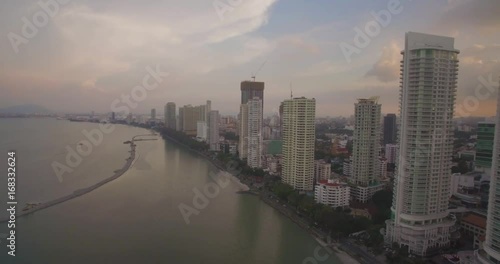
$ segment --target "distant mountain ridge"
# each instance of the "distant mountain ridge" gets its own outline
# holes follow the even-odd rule
[[[34,104],[26,104],[24,105],[20,105],[3,108],[0,108],[0,113],[5,114],[36,114],[34,113],[41,114],[49,114],[54,112],[42,106]]]

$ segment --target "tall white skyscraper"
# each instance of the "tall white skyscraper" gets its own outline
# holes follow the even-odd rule
[[[207,122],[205,121],[197,121],[197,133],[196,137],[201,140],[203,141],[207,141],[208,137],[208,129]]]
[[[309,99],[302,97],[283,101],[283,154],[282,177],[282,182],[290,185],[295,189],[302,191],[313,191],[314,169],[315,130],[315,112],[316,104],[315,99]]]
[[[247,101],[247,105],[248,109],[248,133],[247,131],[248,145],[247,164],[252,168],[261,168],[262,166],[261,158],[262,152],[262,116],[263,118],[262,109],[262,100],[256,97]]]
[[[395,179],[394,195],[391,218],[386,221],[386,235],[385,240],[387,244],[397,243],[403,246],[408,246],[409,252],[414,255],[425,256],[438,253],[441,248],[450,246],[450,230],[455,221],[449,216],[448,207],[449,202],[454,131],[452,123],[457,85],[458,63],[457,57],[460,52],[454,48],[454,38],[409,32],[406,37],[401,73],[400,113],[401,121],[399,133],[399,149]]]
[[[490,189],[489,194],[488,213],[486,231],[486,237],[483,246],[483,250],[479,251],[478,258],[481,263],[494,263],[492,264],[500,263],[500,199],[498,198],[500,195],[500,124],[500,92],[497,101],[497,108],[494,140],[493,153],[491,172]]]
[[[358,103],[355,104],[355,118],[353,138],[352,169],[352,174],[351,181],[354,185],[351,189],[351,195],[352,199],[364,203],[370,200],[374,193],[384,188],[384,185],[380,183],[380,168],[379,159],[381,127],[381,106],[378,102],[378,97],[372,97],[368,99],[358,99]]]
[[[219,112],[214,110],[211,110],[209,114],[209,136],[208,140],[209,146],[211,151],[218,151],[219,149]]]

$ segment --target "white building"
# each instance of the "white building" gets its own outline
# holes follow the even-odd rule
[[[214,110],[209,111],[208,122],[209,120],[208,139],[209,147],[211,151],[218,151],[219,149],[219,142],[220,138],[219,131],[219,112]]]
[[[308,99],[303,97],[290,99],[283,102],[283,151],[282,182],[291,185],[294,189],[302,191],[313,191],[314,165],[315,131],[315,112],[316,104],[315,99]]]
[[[318,182],[322,180],[329,180],[331,175],[331,164],[322,160],[316,160],[315,163],[315,178],[316,182]]]
[[[396,243],[402,246],[408,246],[410,255],[426,256],[438,253],[441,249],[450,246],[450,229],[455,223],[448,210],[450,191],[450,183],[454,133],[453,118],[457,85],[458,65],[457,55],[459,51],[454,48],[454,38],[409,32],[406,36],[401,72],[400,111],[399,147],[395,179],[394,196],[391,219],[386,221],[386,233],[385,242],[389,245]]]
[[[392,163],[392,164],[396,163],[397,153],[398,149],[398,145],[394,144],[386,144],[385,147],[385,157],[387,161],[387,163]]]
[[[380,171],[380,179],[382,180],[387,178],[387,160],[385,158],[381,158],[379,159]]]
[[[349,159],[344,160],[343,165],[343,175],[348,176],[346,177],[351,177],[352,175],[352,162],[349,157]]]
[[[207,139],[208,130],[207,123],[206,121],[197,121],[197,138],[203,141],[206,141]]]
[[[500,194],[500,92],[497,101],[497,107],[495,131],[492,164],[490,185],[487,222],[486,227],[486,237],[483,246],[483,251],[479,251],[479,260],[483,263],[500,263],[500,199],[497,198]]]
[[[474,179],[475,175],[471,174],[469,175],[465,174],[465,175],[458,173],[456,173],[452,175],[450,183],[450,190],[451,188],[450,196],[461,192],[461,190],[466,189],[471,189],[471,190],[475,189],[475,184]]]
[[[350,192],[350,188],[347,184],[343,183],[333,180],[321,180],[318,185],[315,186],[315,201],[319,203],[327,205],[334,208],[341,207],[349,207]]]
[[[252,168],[262,168],[262,161],[261,157],[262,153],[262,116],[263,118],[262,109],[262,100],[258,98],[255,98],[248,100],[247,104],[248,110],[248,126],[247,124],[248,130],[247,135],[248,141],[248,145],[247,164]]]
[[[361,202],[368,202],[376,191],[384,188],[380,181],[380,166],[379,158],[381,131],[381,106],[378,102],[378,97],[372,97],[368,99],[358,99],[358,103],[355,104],[355,123],[353,137],[352,170],[352,174],[350,181],[354,185],[351,190],[352,199]]]

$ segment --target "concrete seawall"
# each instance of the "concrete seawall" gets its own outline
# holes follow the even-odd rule
[[[133,142],[130,143],[130,156],[125,160],[127,160],[124,166],[120,169],[115,171],[114,175],[99,182],[89,187],[81,189],[76,190],[71,194],[61,197],[51,201],[43,203],[31,209],[24,211],[19,212],[19,207],[16,208],[18,213],[16,214],[16,218],[18,218],[56,205],[70,200],[86,194],[122,176],[131,166],[135,162],[136,156],[135,150],[136,146]],[[9,216],[4,218],[0,219],[0,223],[8,222]]]

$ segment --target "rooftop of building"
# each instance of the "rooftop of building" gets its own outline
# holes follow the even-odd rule
[[[343,186],[347,186],[347,185],[338,181],[326,180],[321,180],[320,179],[319,184],[327,186],[336,187]]]
[[[486,229],[486,217],[480,215],[474,214],[469,214],[465,216],[464,216],[461,221],[475,226],[479,227],[483,229]]]

